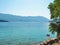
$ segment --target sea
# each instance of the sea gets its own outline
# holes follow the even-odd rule
[[[54,34],[54,35],[49,32],[49,22],[0,22],[0,45],[36,45],[41,42],[47,39],[47,38],[46,34],[50,34],[50,38],[52,38],[56,37],[56,34]]]

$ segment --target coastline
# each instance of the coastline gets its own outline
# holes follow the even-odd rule
[[[60,40],[56,38],[52,38],[51,40],[44,40],[44,41],[37,44],[38,45],[58,45],[59,44],[60,45]]]

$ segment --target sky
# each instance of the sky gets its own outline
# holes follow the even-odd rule
[[[54,1],[52,0],[0,0],[0,13],[13,14],[13,15],[22,16],[43,16],[49,19],[50,17],[50,13],[48,7],[49,3]]]

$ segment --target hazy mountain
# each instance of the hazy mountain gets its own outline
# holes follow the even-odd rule
[[[10,22],[14,21],[12,22],[16,21],[25,22],[48,22],[50,20],[46,18],[41,16],[17,16],[9,14],[4,14],[0,13],[0,20],[5,20]]]

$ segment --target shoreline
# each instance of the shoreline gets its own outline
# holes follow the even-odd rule
[[[37,44],[38,45],[58,45],[59,44],[60,45],[60,40],[56,38],[53,38],[49,40],[45,40]]]

